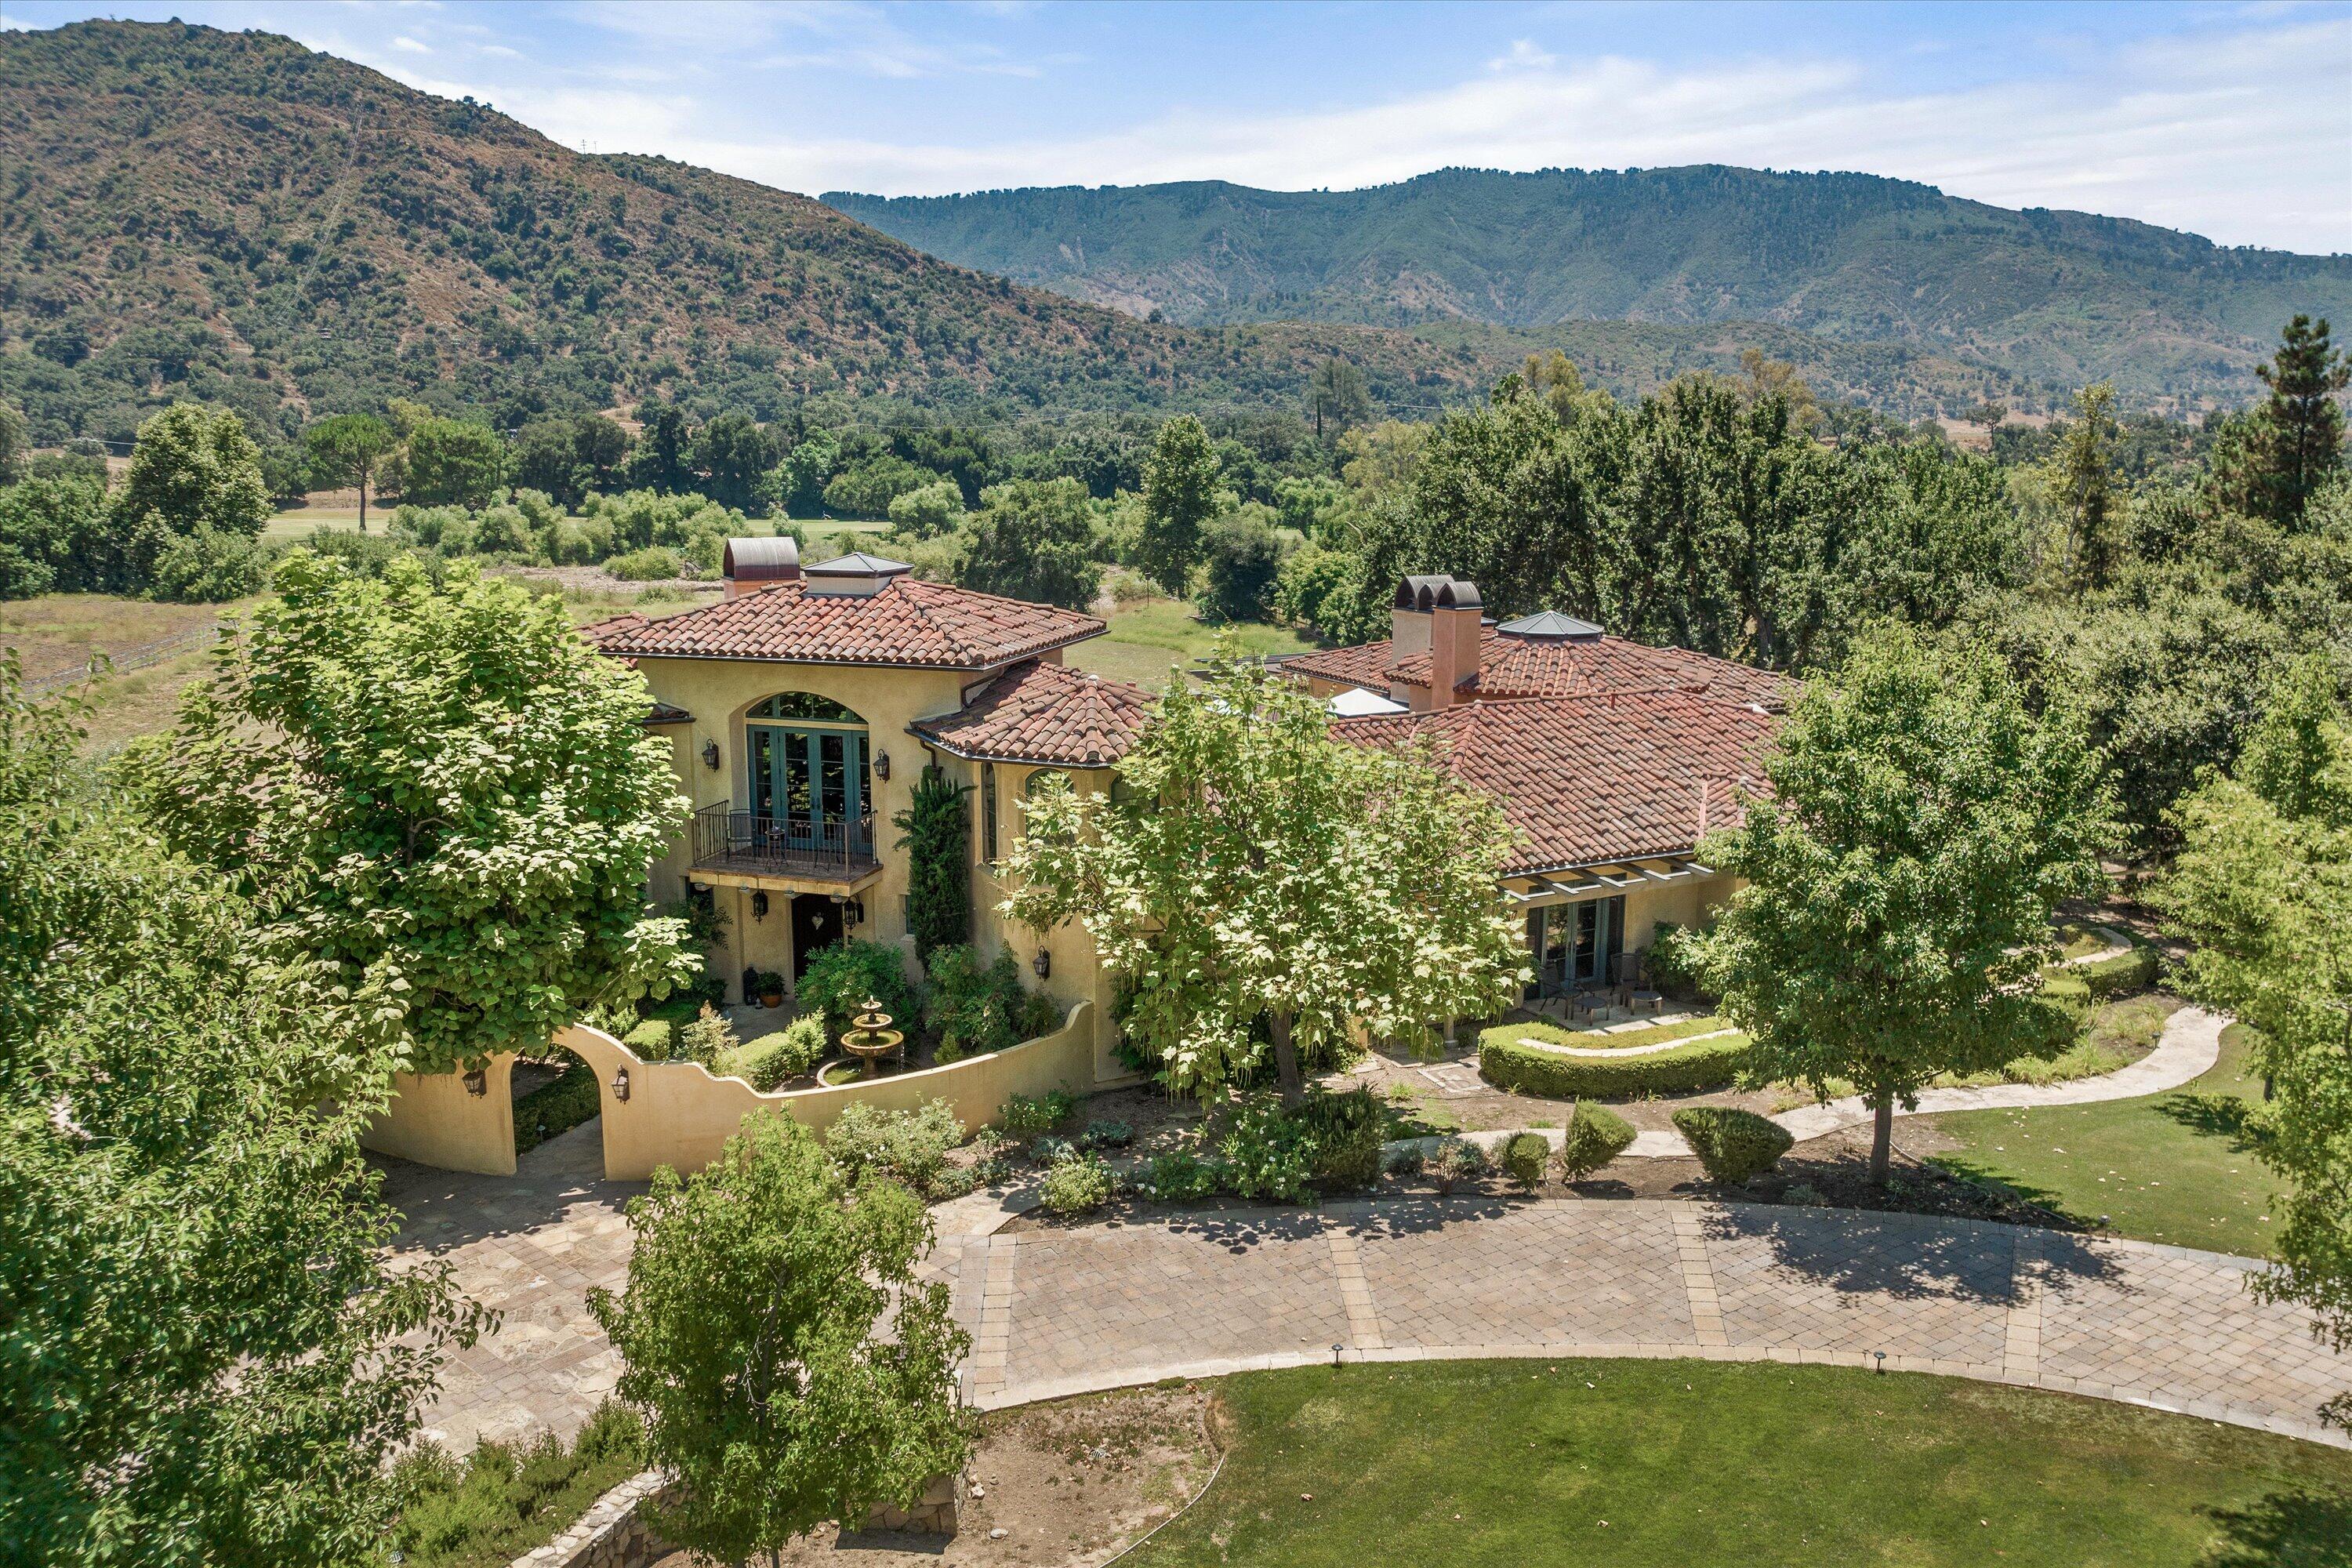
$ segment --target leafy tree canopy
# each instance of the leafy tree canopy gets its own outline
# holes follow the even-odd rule
[[[1892,1112],[1940,1072],[1986,1069],[2070,1042],[2074,1020],[2034,995],[2036,969],[2049,955],[2052,910],[2060,900],[2094,894],[2105,884],[2100,856],[2113,837],[2103,762],[2063,707],[2036,718],[2006,672],[1981,652],[1944,653],[1895,627],[1866,638],[1830,681],[1811,684],[1791,710],[1743,825],[1709,838],[1706,858],[1744,881],[1698,949],[1727,1016],[1754,1037],[1749,1063],[1758,1080],[1801,1080],[1826,1101],[1841,1080],[1855,1085],[1877,1110],[1872,1174],[1885,1177]]]
[[[1034,794],[1003,866],[1006,913],[1040,931],[1074,920],[1090,934],[1106,964],[1135,989],[1126,1027],[1171,1089],[1207,1098],[1272,1062],[1286,1097],[1303,1096],[1305,1066],[1330,1059],[1360,1024],[1376,1038],[1412,1037],[1457,1017],[1488,1016],[1508,1003],[1526,976],[1521,935],[1502,911],[1495,888],[1511,833],[1493,800],[1456,786],[1424,753],[1352,745],[1332,737],[1328,711],[1296,684],[1221,653],[1205,685],[1173,682],[1150,726],[1121,764],[1118,796],[1076,796],[1062,783]]]
[[[917,1282],[913,1268],[930,1245],[931,1225],[919,1201],[891,1180],[868,1177],[853,1191],[808,1131],[788,1117],[751,1116],[715,1164],[689,1178],[664,1166],[628,1213],[636,1241],[625,1294],[592,1291],[590,1308],[625,1361],[617,1393],[647,1415],[646,1454],[682,1479],[679,1500],[656,1510],[656,1524],[668,1539],[729,1563],[760,1554],[775,1563],[788,1542],[832,1519],[858,1524],[876,1505],[912,1503],[930,1477],[959,1468],[971,1450],[971,1431],[954,1404],[954,1370],[970,1340],[951,1321],[945,1285]]]
[[[278,569],[278,595],[185,701],[176,731],[139,758],[136,780],[173,844],[250,888],[273,949],[313,956],[332,977],[320,999],[396,1037],[411,1070],[441,1071],[540,1043],[592,1006],[667,988],[691,973],[678,921],[646,916],[644,873],[683,819],[666,745],[641,728],[648,700],[640,677],[583,643],[558,604],[457,563],[437,589],[414,562],[395,559],[377,580],[356,577],[340,562],[296,551]]]

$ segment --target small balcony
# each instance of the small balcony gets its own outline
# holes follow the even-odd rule
[[[881,866],[875,855],[872,816],[827,821],[735,811],[729,803],[697,811],[694,820],[693,869],[754,881],[817,883],[828,889],[853,887],[878,874]]]

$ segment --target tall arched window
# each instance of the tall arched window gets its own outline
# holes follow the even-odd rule
[[[862,717],[839,703],[810,692],[784,692],[756,704],[746,712],[746,797],[755,816],[771,825],[763,830],[783,846],[870,850],[872,799],[866,725]]]

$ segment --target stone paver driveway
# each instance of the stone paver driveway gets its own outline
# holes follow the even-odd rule
[[[2315,1343],[2303,1312],[2258,1303],[2244,1287],[2260,1264],[2209,1253],[1994,1225],[1822,1209],[1647,1201],[1404,1200],[1208,1214],[1163,1223],[942,1236],[927,1270],[950,1283],[956,1316],[975,1336],[965,1390],[985,1408],[1152,1380],[1330,1361],[1505,1355],[1662,1355],[1816,1362],[1963,1375],[2124,1399],[2330,1442],[2315,1409],[2352,1380],[2352,1363]],[[428,1428],[456,1447],[545,1426],[569,1432],[613,1385],[615,1358],[583,1310],[588,1288],[623,1282],[628,1237],[620,1207],[639,1186],[596,1180],[593,1125],[547,1146],[511,1181],[425,1174],[402,1194],[412,1218],[402,1246],[447,1258],[464,1286],[507,1314],[501,1331],[451,1368]]]

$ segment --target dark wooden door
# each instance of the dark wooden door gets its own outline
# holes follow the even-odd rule
[[[821,948],[839,942],[843,938],[843,906],[825,894],[803,894],[794,896],[792,906],[793,974],[795,984],[804,973],[810,957]]]

